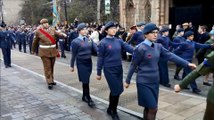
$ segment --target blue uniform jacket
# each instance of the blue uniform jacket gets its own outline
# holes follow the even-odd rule
[[[136,31],[138,32],[134,33],[130,40],[129,39],[128,44],[132,44],[137,45],[141,43],[143,40],[144,42],[144,37],[142,31]]]
[[[180,43],[185,42],[185,38],[180,36],[176,36],[173,40],[174,43]]]
[[[70,67],[74,67],[74,63],[76,59],[90,59],[92,54],[92,50],[96,51],[97,53],[97,45],[91,40],[86,37],[80,36],[79,37],[75,39],[71,42],[72,52],[72,57],[70,63]],[[82,39],[86,38],[85,39],[85,40]]]
[[[97,70],[97,75],[101,75],[102,67],[109,67],[118,66],[122,65],[121,61],[121,50],[124,50],[130,53],[134,52],[133,51],[133,48],[121,39],[118,39],[114,37],[104,37],[106,38],[102,39],[98,46],[98,53]]]
[[[211,48],[211,45],[203,44],[198,43],[187,39],[187,40],[178,46],[179,47],[175,49],[174,52],[175,54],[179,54],[180,57],[188,61],[192,61],[194,54],[195,47],[196,48]]]
[[[152,43],[148,40],[146,40],[140,44],[135,50],[133,54],[133,57],[126,80],[127,83],[130,84],[131,78],[136,68],[137,68],[138,72],[137,73],[137,83],[157,83],[158,85],[159,79],[159,73],[158,62],[160,58],[164,58],[171,61],[175,62],[175,63],[185,67],[187,66],[189,62],[186,61],[165,49],[162,45],[158,43],[154,43],[154,48],[152,47],[151,46]]]
[[[177,43],[171,42],[169,37],[167,36],[162,36],[158,37],[158,38],[156,42],[159,43],[161,43],[165,49],[170,50],[173,48],[175,48],[179,46],[180,44],[181,43]]]
[[[0,48],[10,48],[12,38],[9,32],[10,31],[0,31]]]

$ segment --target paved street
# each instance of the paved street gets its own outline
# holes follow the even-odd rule
[[[46,86],[43,75],[42,63],[39,57],[23,53],[13,50],[12,53],[12,58],[13,68],[5,69],[1,61],[1,119],[39,119],[87,119],[111,119],[106,115],[106,111],[109,91],[106,82],[104,78],[100,81],[95,80],[96,74],[96,67],[92,68],[94,69],[91,78],[91,84],[90,84],[92,96],[97,105],[95,109],[89,108],[86,104],[81,101],[81,85],[78,81],[76,70],[74,73],[70,73],[69,68],[69,64],[70,57],[68,52],[66,59],[57,59],[55,66],[55,79],[58,84],[53,91],[49,91]],[[159,109],[156,119],[163,120],[202,120],[206,103],[205,96],[209,87],[201,85],[202,77],[198,81],[199,86],[204,92],[200,95],[194,95],[189,91],[185,91],[180,94],[175,94],[172,89],[167,89],[160,86]],[[136,115],[142,117],[142,113],[143,109],[137,105],[135,84],[133,83],[130,88],[125,90],[120,99],[119,115],[122,120],[139,119],[131,115]],[[124,69],[124,78],[126,75],[129,63],[124,61],[123,65]],[[173,65],[170,65],[170,79],[173,75]],[[172,84],[179,83],[172,79],[171,79]],[[96,59],[94,56],[93,60],[96,64]],[[129,114],[122,112],[123,110],[131,114]]]
[[[81,93],[75,91],[63,85],[59,84],[51,91],[47,89],[46,84],[43,77],[33,74],[31,72],[21,69],[15,65],[11,68],[5,69],[1,61],[1,82],[0,86],[1,96],[1,108],[0,115],[1,115],[0,119],[3,120],[102,120],[111,120],[111,118],[107,115],[105,111],[106,111],[107,105],[99,101],[95,100],[96,106],[95,108],[89,108],[86,103],[82,102],[81,97]],[[118,110],[121,119],[128,120],[137,120],[139,119],[128,114]]]

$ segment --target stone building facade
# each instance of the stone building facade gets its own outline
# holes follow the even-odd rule
[[[120,0],[120,22],[123,27],[128,28],[133,25],[140,21],[151,22],[155,23],[158,25],[162,25],[171,24],[174,29],[177,24],[181,24],[185,22],[192,22],[194,26],[203,25],[207,25],[210,29],[214,23],[213,20],[214,12],[210,12],[214,10],[214,0],[197,0],[193,1],[183,0]]]
[[[151,22],[153,22],[159,25],[168,24],[169,14],[169,7],[171,3],[172,0],[120,0],[120,22],[124,27],[128,27],[135,24],[140,21]]]

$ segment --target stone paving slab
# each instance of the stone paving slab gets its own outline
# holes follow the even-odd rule
[[[70,89],[67,89],[60,85],[57,85],[54,90],[49,90],[47,89],[45,81],[39,77],[32,74],[28,73],[13,66],[12,68],[5,69],[2,65],[1,61],[1,69],[0,74],[1,72],[0,81],[0,95],[1,99],[0,104],[1,105],[0,110],[0,119],[3,120],[102,120],[111,120],[111,118],[105,113],[107,106],[100,102],[95,100],[95,103],[98,105],[94,108],[87,107],[87,104],[81,101],[81,94],[74,91]],[[118,110],[118,113],[122,119],[127,120],[136,120],[140,119]]]

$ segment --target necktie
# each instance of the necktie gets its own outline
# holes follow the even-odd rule
[[[154,48],[154,43],[152,43],[151,46],[152,47]]]
[[[85,41],[85,37],[83,37],[83,41]]]

